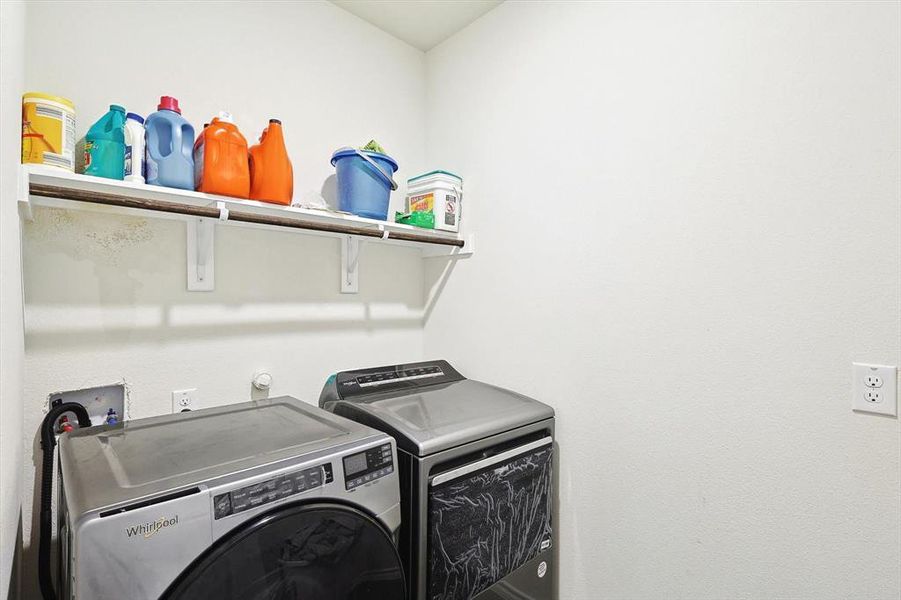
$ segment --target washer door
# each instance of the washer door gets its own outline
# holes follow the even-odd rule
[[[357,509],[335,504],[299,504],[278,508],[240,526],[222,538],[189,566],[160,598],[168,600],[405,600],[405,587],[403,573],[398,553],[388,534],[376,520]]]

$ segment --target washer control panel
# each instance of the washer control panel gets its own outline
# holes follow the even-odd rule
[[[214,516],[216,520],[277,501],[287,497],[320,487],[333,481],[333,469],[331,463],[326,463],[321,465],[278,476],[267,480],[216,495],[213,500]]]
[[[393,472],[393,460],[391,443],[387,443],[361,452],[343,457],[345,488],[350,490],[385,476]]]

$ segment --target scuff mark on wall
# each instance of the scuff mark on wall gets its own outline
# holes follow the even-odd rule
[[[102,264],[119,265],[121,254],[124,249],[137,245],[151,243],[154,238],[154,231],[147,219],[116,215],[106,215],[53,208],[35,210],[33,221],[26,224],[26,230],[35,242],[43,246],[50,245],[79,259],[89,258]]]

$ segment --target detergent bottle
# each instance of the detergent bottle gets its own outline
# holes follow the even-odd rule
[[[124,178],[125,144],[124,130],[125,120],[125,109],[118,105],[111,105],[108,112],[91,127],[85,136],[84,153],[84,174],[121,180]]]
[[[248,198],[250,191],[250,176],[247,141],[234,124],[231,114],[221,111],[200,134],[194,145],[194,179],[195,189],[202,192],[244,198]]]
[[[146,138],[146,183],[156,185],[194,190],[194,163],[193,159],[194,129],[188,121],[182,117],[177,99],[169,96],[162,96],[157,111],[149,116],[145,122]]]
[[[138,114],[127,112],[124,131],[125,135],[125,159],[124,180],[129,181],[144,183],[145,145],[145,138],[144,119]]]
[[[290,205],[293,197],[293,168],[285,146],[281,121],[277,119],[270,119],[269,125],[263,132],[260,138],[260,143],[250,148],[251,199],[286,205]]]

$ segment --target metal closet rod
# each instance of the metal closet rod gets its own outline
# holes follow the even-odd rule
[[[219,209],[215,207],[201,207],[173,202],[138,198],[118,194],[80,190],[36,183],[30,183],[29,188],[30,194],[40,196],[145,210],[180,214],[198,217],[218,219],[220,214]],[[281,227],[353,235],[364,237],[383,238],[383,232],[373,227],[306,221],[287,217],[263,215],[229,209],[227,220]],[[425,233],[389,231],[386,238],[390,239],[457,247],[464,247],[464,240],[432,236]]]

